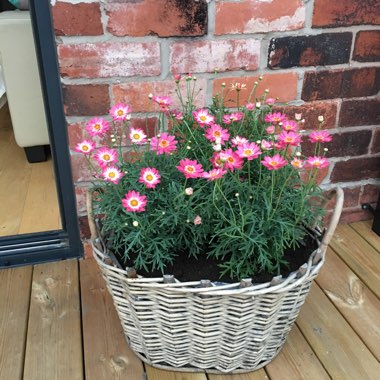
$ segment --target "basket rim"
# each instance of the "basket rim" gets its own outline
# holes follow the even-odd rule
[[[169,289],[174,293],[192,293],[203,294],[224,295],[235,294],[233,295],[247,294],[252,295],[253,291],[255,295],[271,293],[282,293],[296,287],[310,277],[316,275],[324,262],[325,256],[325,252],[319,247],[310,255],[308,262],[303,264],[298,270],[291,273],[285,278],[274,277],[272,281],[263,283],[255,283],[246,287],[241,287],[241,282],[230,283],[219,285],[211,282],[211,286],[207,287],[202,287],[201,280],[195,281],[181,282],[175,279],[175,283],[165,283],[163,277],[145,277],[139,276],[136,278],[129,278],[126,269],[119,268],[112,264],[108,263],[110,260],[109,254],[101,251],[99,239],[91,240],[91,243],[95,259],[102,270],[111,271],[116,275],[122,276],[125,283],[129,285],[147,289]]]

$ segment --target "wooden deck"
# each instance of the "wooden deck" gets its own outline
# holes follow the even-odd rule
[[[294,380],[303,379],[314,380],[330,378],[344,380],[380,379],[380,238],[370,230],[370,222],[362,222],[339,226],[327,255],[327,261],[319,276],[283,349],[274,361],[263,369],[251,373],[235,375],[214,375],[171,372],[154,369],[141,363],[127,346],[117,315],[95,262],[91,260],[71,260],[4,270],[0,270],[0,380],[30,379],[37,380],[115,379],[136,380],[253,380],[261,379]]]

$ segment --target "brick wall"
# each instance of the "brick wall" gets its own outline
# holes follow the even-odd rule
[[[332,163],[322,184],[326,189],[337,184],[344,186],[346,197],[343,221],[352,221],[371,218],[370,213],[361,210],[360,203],[376,201],[380,186],[380,100],[378,95],[380,82],[380,3],[376,0],[197,0],[85,0],[57,0],[52,7],[63,87],[64,103],[71,147],[81,139],[84,121],[90,117],[106,115],[111,104],[120,101],[129,103],[135,112],[133,123],[140,124],[148,105],[147,93],[162,95],[173,93],[174,87],[172,73],[195,73],[201,88],[200,101],[206,103],[223,82],[241,81],[252,84],[260,75],[264,75],[258,90],[270,89],[270,97],[279,97],[281,102],[288,102],[286,113],[302,112],[310,129],[315,125],[318,115],[323,115],[334,138],[329,154]],[[72,162],[80,213],[84,213],[84,191],[89,175],[82,157],[72,152]]]

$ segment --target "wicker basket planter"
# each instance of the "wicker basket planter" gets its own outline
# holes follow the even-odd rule
[[[253,285],[246,281],[239,283],[223,285],[202,281],[181,283],[167,276],[163,278],[131,278],[129,272],[113,264],[100,239],[96,238],[96,229],[91,222],[93,251],[111,294],[123,327],[126,338],[131,348],[140,359],[152,366],[165,369],[185,371],[205,371],[211,373],[233,373],[253,371],[266,365],[277,355],[284,343],[296,319],[308,293],[313,280],[323,265],[326,249],[338,222],[343,204],[343,191],[337,188],[337,202],[331,222],[318,248],[301,268],[284,279],[275,277],[271,282]],[[88,218],[92,220],[91,211]]]

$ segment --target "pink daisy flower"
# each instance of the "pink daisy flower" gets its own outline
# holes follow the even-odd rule
[[[112,182],[115,184],[117,184],[119,180],[123,175],[123,174],[118,168],[114,166],[112,166],[105,168],[102,172],[102,174],[103,178],[107,181]]]
[[[214,169],[213,169],[208,172],[204,172],[203,175],[203,177],[207,179],[209,181],[213,181],[222,178],[227,172],[226,170],[218,168]]]
[[[253,103],[247,103],[249,104],[245,104],[247,105],[245,106],[247,110],[251,111],[255,109],[255,104]]]
[[[143,131],[142,129],[130,128],[130,130],[129,137],[132,142],[138,145],[140,145],[146,143],[147,139],[146,141],[147,136]]]
[[[152,100],[158,104],[160,108],[161,111],[167,111],[169,107],[172,103],[173,102],[171,98],[166,96],[153,96]]]
[[[147,188],[155,188],[158,183],[160,183],[160,179],[161,177],[157,169],[147,167],[149,168],[143,168],[140,173],[140,175],[139,182],[145,184]]]
[[[298,129],[298,125],[295,121],[289,120],[285,120],[282,124],[282,126],[281,126],[284,131],[292,132],[296,132]]]
[[[271,98],[267,98],[265,101],[266,104],[271,106],[275,104],[276,100],[277,99]]]
[[[249,142],[249,140],[243,137],[237,136],[231,140],[231,142],[233,146],[237,146],[242,145]]]
[[[176,141],[174,136],[168,135],[167,133],[163,133],[158,137],[153,137],[151,140],[150,147],[151,145],[151,150],[156,151],[158,155],[163,154],[169,154],[174,151],[176,150],[177,141]]]
[[[250,161],[258,157],[261,153],[260,148],[257,144],[252,142],[253,143],[246,143],[242,145],[238,146],[236,153],[241,158],[245,158]]]
[[[306,161],[305,162],[305,167],[310,168],[323,168],[329,166],[329,163],[327,159],[323,157],[315,156],[311,157],[308,157]]]
[[[204,127],[206,125],[208,126],[213,124],[215,120],[215,118],[212,114],[211,116],[208,111],[204,109],[201,109],[197,111],[193,111],[193,115],[197,123],[199,123],[201,127]]]
[[[122,200],[122,204],[126,211],[131,212],[141,212],[145,211],[145,207],[147,203],[146,195],[142,195],[138,192],[132,190],[128,192]]]
[[[83,141],[79,143],[75,146],[75,150],[78,152],[85,154],[90,154],[95,148],[95,144],[92,142],[87,140],[83,140]]]
[[[265,117],[265,122],[267,122],[277,124],[281,122],[285,121],[287,116],[286,115],[279,112],[275,112],[277,113],[268,113]]]
[[[265,151],[267,151],[273,149],[273,142],[265,140],[264,138],[262,141],[261,139],[261,149]]]
[[[239,112],[234,113],[228,114],[227,114],[223,116],[223,122],[226,124],[231,124],[232,122],[236,122],[241,120],[243,117],[243,113]]]
[[[215,152],[210,160],[214,168],[223,168],[224,166],[224,162],[221,157],[220,152]]]
[[[179,166],[176,166],[177,169],[185,175],[185,178],[198,178],[203,176],[203,169],[201,164],[200,164],[195,160],[183,159],[182,161],[181,159]]]
[[[107,148],[108,147],[104,147],[100,149],[99,149],[94,156],[100,166],[103,167],[111,163],[114,163],[118,161],[118,155],[116,150]]]
[[[109,112],[112,117],[114,121],[124,121],[128,119],[131,112],[131,107],[122,103],[118,103],[111,108]]]
[[[271,125],[266,128],[266,133],[269,134],[274,134],[275,132],[275,126],[273,125]]]
[[[261,161],[262,164],[270,170],[277,170],[286,165],[287,163],[287,161],[282,158],[279,154],[277,154],[272,157],[268,156],[264,157],[263,161]]]
[[[321,131],[313,131],[309,136],[309,140],[313,143],[319,143],[328,142],[332,141],[332,137],[327,131],[323,131],[323,130]]]
[[[233,173],[234,169],[236,169],[240,170],[243,166],[244,162],[242,158],[240,158],[238,154],[231,149],[227,149],[227,150],[220,152],[220,159],[225,162],[224,163],[224,167],[230,169]]]
[[[283,144],[286,145],[296,146],[300,144],[301,142],[301,137],[299,134],[292,132],[287,132],[285,131],[278,135],[278,141]]]
[[[109,124],[105,119],[101,118],[94,118],[90,120],[89,120],[86,126],[86,129],[88,133],[92,136],[103,136],[109,129]]]
[[[205,135],[205,136],[208,140],[222,144],[228,140],[230,136],[227,129],[222,129],[220,125],[216,124],[214,124],[206,130]]]
[[[294,157],[292,161],[289,163],[296,169],[300,169],[302,168],[304,164],[303,160],[302,160],[298,158]]]

